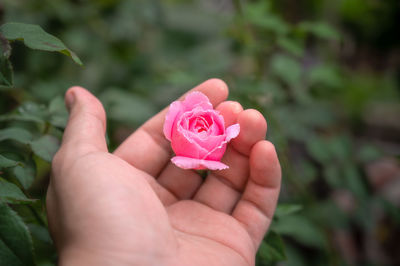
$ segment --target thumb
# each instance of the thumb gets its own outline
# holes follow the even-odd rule
[[[76,152],[76,155],[82,155],[96,151],[107,151],[107,146],[105,138],[106,122],[106,117],[104,109],[100,101],[88,91],[86,89],[79,87],[72,87],[65,93],[65,102],[70,115],[64,134],[62,143],[62,147],[66,146],[72,149]]]

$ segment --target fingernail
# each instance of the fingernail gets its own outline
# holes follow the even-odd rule
[[[66,95],[65,98],[66,106],[68,110],[69,111],[70,111],[73,105],[75,100],[75,96],[73,92],[69,91]]]

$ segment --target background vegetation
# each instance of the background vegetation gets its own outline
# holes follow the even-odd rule
[[[256,108],[264,114],[269,124],[268,138],[277,146],[283,170],[283,184],[280,202],[271,230],[261,247],[257,257],[257,265],[400,265],[400,246],[397,241],[400,235],[400,40],[399,29],[400,5],[397,0],[252,0],[211,0],[205,1],[159,0],[39,0],[35,1],[2,0],[0,4],[0,23],[15,22],[36,24],[60,39],[80,57],[75,57],[62,43],[35,28],[34,37],[57,44],[56,50],[73,57],[74,61],[60,53],[48,53],[31,50],[25,46],[41,50],[53,50],[26,39],[24,45],[15,34],[28,34],[4,24],[0,32],[0,265],[55,265],[57,256],[47,230],[44,201],[52,156],[57,149],[67,117],[62,97],[68,86],[79,84],[89,89],[102,100],[108,115],[108,137],[111,150],[143,122],[186,90],[211,77],[223,78],[231,89],[231,99],[240,101],[245,108]]]

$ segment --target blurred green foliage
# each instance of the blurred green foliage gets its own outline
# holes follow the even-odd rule
[[[327,0],[180,1],[110,0],[41,0],[37,1],[3,0],[0,4],[0,23],[16,22],[39,25],[58,39],[42,32],[39,41],[45,38],[58,43],[56,51],[72,56],[76,62],[84,62],[82,68],[64,55],[29,50],[20,41],[22,36],[10,36],[0,27],[0,96],[0,265],[52,265],[56,263],[57,256],[47,229],[44,201],[52,156],[56,151],[67,117],[62,97],[68,87],[79,84],[89,89],[102,100],[108,116],[108,134],[112,150],[138,126],[186,90],[211,77],[223,78],[230,87],[231,99],[239,101],[246,108],[255,108],[262,112],[268,121],[268,138],[276,145],[283,168],[283,184],[280,202],[269,233],[262,244],[257,257],[257,265],[399,265],[400,191],[399,179],[400,131],[400,45],[397,22],[400,12],[398,1],[352,0],[331,1]],[[11,246],[9,229],[18,235]],[[45,50],[40,44],[30,45],[25,41],[28,47]]]

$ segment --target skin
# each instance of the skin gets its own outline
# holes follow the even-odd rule
[[[61,147],[55,156],[52,165],[52,174],[47,195],[47,207],[50,230],[58,251],[59,265],[254,265],[256,252],[271,222],[280,190],[281,170],[274,146],[265,139],[267,125],[263,116],[256,110],[244,110],[238,102],[226,101],[229,89],[222,80],[210,79],[194,88],[208,96],[213,105],[223,115],[227,126],[238,122],[242,128],[239,136],[230,143],[222,161],[231,167],[226,170],[210,172],[205,181],[194,171],[177,168],[169,161],[173,155],[169,143],[163,135],[162,128],[167,108],[153,117],[131,135],[112,153],[108,152],[105,139],[106,119],[105,112],[99,100],[86,90],[79,87],[71,87],[66,94],[66,103],[70,116],[63,138]]]

